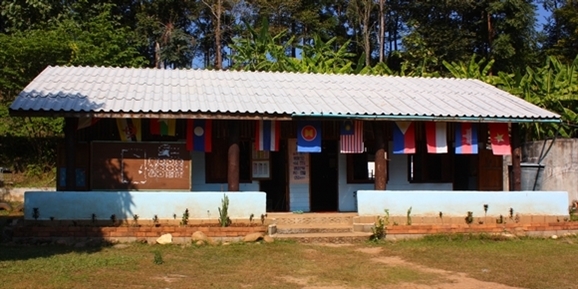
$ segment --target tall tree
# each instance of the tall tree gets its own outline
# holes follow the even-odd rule
[[[547,34],[544,46],[546,53],[550,55],[554,55],[559,57],[561,61],[568,63],[572,62],[578,53],[578,1],[574,0],[549,0],[544,3],[546,9],[552,12],[552,16],[545,28]]]

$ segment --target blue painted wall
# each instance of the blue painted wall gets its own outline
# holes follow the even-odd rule
[[[205,178],[205,152],[192,152],[191,159],[191,167],[192,172],[191,177],[192,191],[212,191],[223,192],[227,191],[228,187],[228,183],[206,183]],[[254,181],[250,183],[239,183],[239,191],[259,191],[259,181]]]
[[[364,190],[357,193],[358,211],[359,215],[384,215],[384,209],[388,209],[391,216],[405,216],[408,208],[412,207],[412,215],[419,216],[438,216],[440,211],[446,216],[451,217],[466,216],[468,211],[472,211],[474,216],[484,216],[484,204],[488,204],[488,216],[509,216],[509,209],[513,208],[515,213],[523,215],[568,215],[568,193],[560,191],[511,191],[507,192],[497,191],[389,191]]]
[[[113,213],[117,219],[132,219],[134,214],[138,214],[140,218],[150,220],[156,215],[161,219],[173,219],[173,214],[177,214],[177,219],[181,218],[185,209],[189,209],[189,215],[191,219],[218,219],[219,215],[218,208],[222,206],[222,200],[225,194],[221,192],[146,192],[126,191],[110,192],[112,191],[68,192],[25,191],[24,219],[33,219],[33,208],[39,208],[39,220],[50,220],[51,216],[58,220],[90,220],[93,213],[100,220],[108,220]],[[259,216],[266,212],[266,194],[262,192],[231,192],[226,194],[229,199],[229,215],[231,219],[240,218],[248,219],[250,215]]]

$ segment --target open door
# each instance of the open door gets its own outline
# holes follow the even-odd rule
[[[311,211],[315,212],[332,211],[338,211],[338,142],[323,140],[321,153],[310,153],[310,203]]]
[[[271,170],[271,178],[269,179],[260,181],[260,191],[261,191],[266,193],[266,208],[267,212],[286,212],[289,210],[288,197],[287,174],[287,142],[282,141],[278,152],[270,152]]]

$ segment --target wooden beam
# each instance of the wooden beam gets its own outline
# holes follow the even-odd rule
[[[66,168],[66,180],[65,191],[71,191],[75,190],[76,184],[76,176],[75,172],[76,168],[76,162],[75,158],[76,150],[75,144],[76,144],[75,136],[78,119],[74,118],[65,118],[65,124],[64,128],[65,138],[65,148],[66,162],[65,160]]]
[[[512,182],[512,191],[521,191],[521,159],[522,155],[521,152],[521,148],[520,133],[519,124],[515,123],[512,123],[511,128],[511,142],[512,170],[512,174],[513,174],[511,182]]]
[[[375,138],[375,169],[374,190],[386,190],[387,174],[387,163],[385,155],[386,149],[384,137],[383,127],[383,123],[375,122],[374,121],[373,126]]]
[[[240,165],[240,159],[239,136],[239,121],[229,121],[227,124],[229,129],[229,133],[228,164],[228,172],[227,176],[228,186],[228,191],[239,191]]]

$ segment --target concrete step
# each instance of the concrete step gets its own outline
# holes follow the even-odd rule
[[[268,218],[271,222],[278,225],[285,224],[318,224],[322,225],[335,224],[346,224],[353,225],[353,219],[358,213],[304,213],[300,214],[292,213],[269,213]]]
[[[312,233],[345,233],[353,231],[352,225],[348,224],[276,224],[276,232],[279,234],[289,234]]]
[[[370,233],[375,225],[376,224],[372,222],[370,223],[354,223],[353,226],[353,231],[356,232],[368,232]]]
[[[355,232],[341,233],[312,233],[290,234],[275,234],[271,236],[274,238],[280,240],[291,240],[302,243],[353,243],[364,242],[370,239],[371,233]]]

